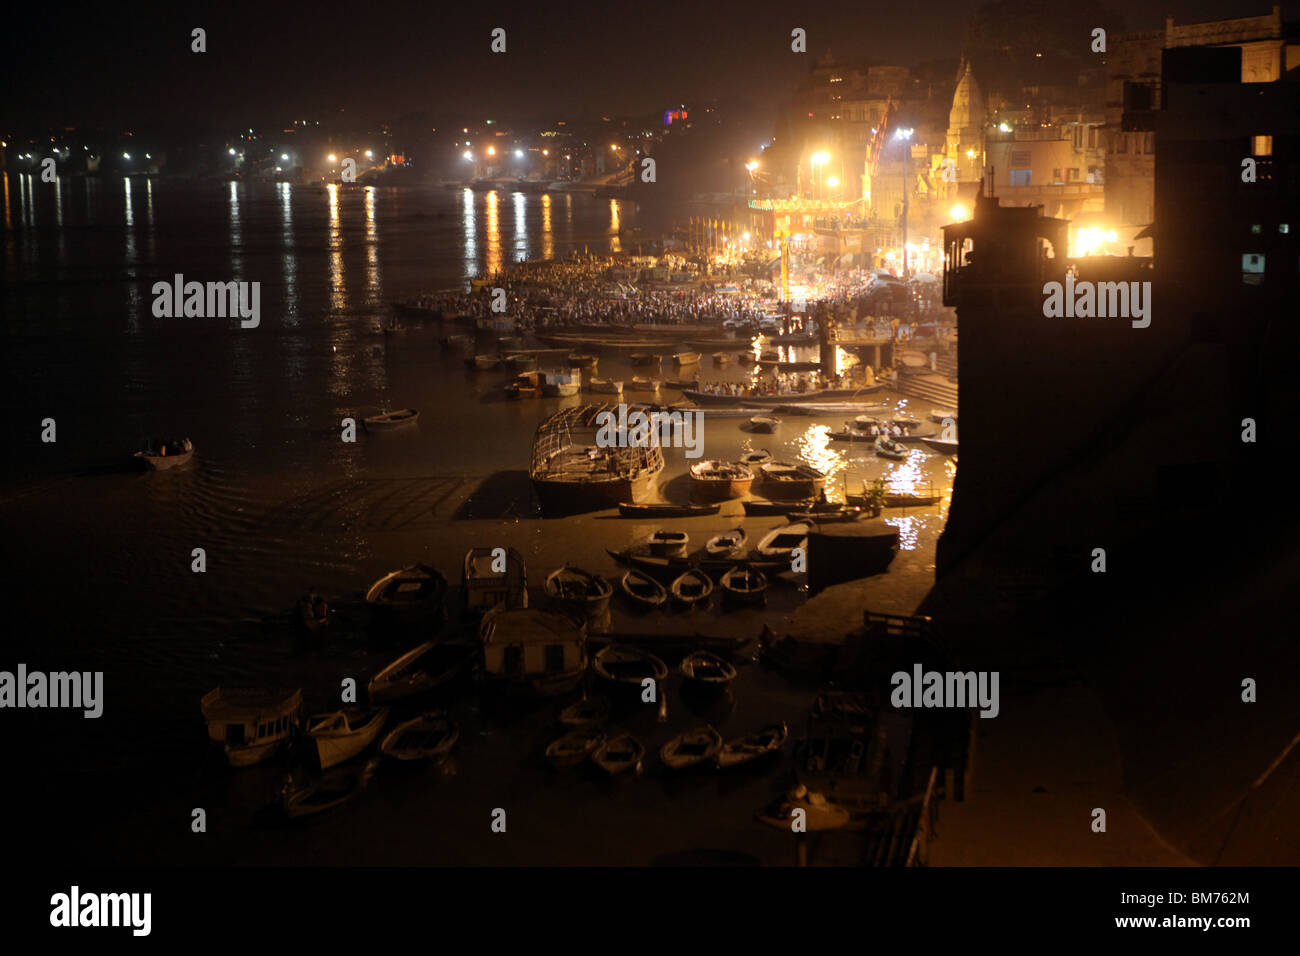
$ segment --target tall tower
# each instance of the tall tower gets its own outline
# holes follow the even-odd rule
[[[946,156],[956,161],[959,181],[976,181],[982,179],[984,166],[984,129],[987,110],[984,96],[974,76],[970,62],[963,56],[959,80],[954,93],[947,133]]]

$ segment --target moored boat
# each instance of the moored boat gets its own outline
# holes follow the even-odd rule
[[[620,582],[623,593],[636,606],[642,609],[651,609],[661,607],[669,597],[667,591],[658,581],[641,571],[634,569],[624,574]]]
[[[587,759],[605,740],[605,733],[597,729],[587,728],[574,729],[552,742],[547,748],[546,757],[549,763],[557,769],[573,766]]]
[[[958,441],[955,439],[949,440],[927,437],[922,439],[925,445],[938,453],[946,455],[954,455],[958,453]]]
[[[696,650],[686,656],[679,665],[680,672],[686,680],[715,687],[724,686],[736,678],[737,672],[735,666],[728,661],[710,652],[703,650]]]
[[[367,431],[390,430],[414,424],[418,421],[419,411],[408,408],[391,411],[385,411],[373,416],[365,417],[362,422]]]
[[[383,740],[380,747],[382,753],[391,758],[405,762],[421,760],[440,760],[447,755],[458,740],[459,728],[455,722],[440,712],[429,712],[397,725]]]
[[[347,707],[338,711],[313,716],[308,719],[305,730],[314,743],[321,768],[326,769],[356,756],[366,749],[379,734],[387,720],[390,712],[387,707],[370,708],[358,707]]]
[[[665,557],[684,557],[687,553],[689,545],[689,536],[686,532],[658,530],[651,533],[646,539],[646,544],[651,555]]]
[[[768,578],[763,572],[747,565],[739,565],[731,567],[722,575],[719,584],[723,591],[724,599],[743,605],[754,605],[763,603],[766,599],[766,592],[769,586]]]
[[[633,352],[628,356],[630,364],[634,366],[648,366],[660,363],[660,358],[657,354],[645,352]]]
[[[750,467],[751,469],[759,467],[773,460],[772,454],[766,449],[757,449],[745,453],[739,458],[740,463]]]
[[[528,475],[547,515],[587,512],[617,505],[621,502],[638,502],[649,498],[664,464],[664,454],[658,443],[612,444],[602,437],[620,414],[620,406],[588,404],[564,408],[542,423],[535,436]]]
[[[599,677],[617,684],[641,685],[642,681],[650,679],[660,682],[667,676],[668,670],[663,661],[653,654],[627,644],[609,644],[598,652],[593,659],[593,669]]]
[[[815,497],[824,484],[825,477],[822,472],[806,464],[773,461],[761,466],[762,482],[765,492],[769,498],[786,500],[791,499],[805,499]]]
[[[594,370],[598,364],[598,357],[590,354],[574,352],[570,354],[567,359],[570,365],[574,367],[591,369]]]
[[[588,386],[588,390],[594,393],[607,394],[621,394],[623,390],[623,382],[619,380],[614,380],[592,377],[589,381]]]
[[[674,366],[682,366],[695,365],[699,363],[702,355],[696,351],[683,352],[675,353],[672,358]]]
[[[784,722],[765,726],[760,731],[726,741],[715,756],[715,763],[721,770],[749,763],[780,751],[784,746],[789,736],[788,725]]]
[[[720,503],[704,504],[676,504],[664,502],[623,502],[618,505],[621,516],[639,518],[678,517],[691,517],[717,514],[720,509]]]
[[[373,769],[370,764],[361,767],[341,768],[323,775],[320,779],[300,787],[285,790],[282,795],[282,808],[289,818],[298,818],[325,812],[348,803],[360,794],[369,780]]]
[[[400,621],[412,621],[439,618],[443,613],[443,604],[447,588],[447,581],[441,573],[429,565],[417,564],[390,573],[375,582],[367,591],[365,599],[369,606]]]
[[[721,736],[713,727],[707,725],[683,732],[664,744],[660,750],[660,758],[667,767],[674,770],[680,770],[711,761],[721,748],[723,743]]]
[[[802,549],[806,555],[809,526],[806,522],[796,522],[773,529],[759,541],[755,552],[757,556],[763,559],[788,561],[792,560],[791,554],[794,549]]]
[[[585,697],[565,707],[558,716],[559,722],[564,726],[576,728],[594,727],[603,724],[610,716],[610,704],[608,698],[601,696]]]
[[[745,515],[749,517],[760,517],[783,516],[787,515],[793,511],[807,511],[818,503],[818,499],[812,498],[779,501],[747,500],[742,503]]]
[[[301,688],[271,690],[218,687],[204,695],[201,701],[201,709],[208,728],[209,739],[222,747],[228,762],[233,766],[249,766],[267,758],[287,740],[298,726],[301,718],[302,700]]]
[[[377,673],[368,683],[368,695],[372,703],[390,702],[409,698],[432,691],[450,683],[470,670],[474,657],[473,648],[463,643],[427,641],[404,653]]]
[[[586,615],[588,619],[599,618],[608,608],[613,592],[613,586],[604,578],[581,569],[567,565],[554,571],[548,576],[545,586],[546,593],[552,600]]]
[[[712,357],[714,366],[719,367],[727,365],[732,361],[733,357],[732,353],[726,352],[715,352]]]
[[[692,498],[704,501],[721,501],[742,497],[748,493],[755,479],[754,472],[747,466],[718,459],[707,459],[691,465],[689,472]]]
[[[749,418],[750,431],[757,433],[773,433],[780,423],[780,419],[774,416],[760,415]]]
[[[634,376],[626,389],[630,391],[658,392],[661,384],[660,380],[639,376]]]
[[[689,609],[704,606],[707,602],[714,588],[712,579],[703,571],[696,568],[692,568],[685,571],[673,581],[670,587],[670,591],[674,599]]]
[[[467,367],[475,370],[484,371],[496,369],[501,363],[501,356],[494,354],[478,354],[465,359]]]
[[[738,527],[730,531],[720,533],[712,537],[706,542],[705,549],[706,554],[712,557],[728,557],[741,552],[747,540],[747,533],[744,528]]]
[[[931,421],[941,424],[950,419],[955,425],[958,421],[958,413],[956,409],[931,409],[930,416]]]
[[[526,371],[515,376],[505,387],[507,397],[514,400],[540,397],[542,393],[541,374],[536,371]]]
[[[639,772],[644,758],[645,746],[629,733],[619,733],[605,739],[590,757],[594,763],[611,776],[630,771]]]

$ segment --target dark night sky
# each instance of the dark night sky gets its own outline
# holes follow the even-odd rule
[[[812,6],[755,2],[652,3],[617,0],[601,4],[538,3],[328,2],[298,5],[228,0],[209,3],[57,5],[25,2],[4,16],[3,54],[10,77],[3,95],[3,121],[7,129],[36,124],[155,128],[275,123],[292,116],[327,119],[340,109],[364,122],[383,121],[419,109],[500,115],[573,116],[583,111],[632,113],[710,97],[780,98],[821,52],[868,56],[903,65],[960,53],[967,20],[979,4],[955,0],[878,4],[849,0],[825,0]],[[1268,13],[1269,0],[1133,0],[1116,4],[1130,30],[1158,27],[1167,11],[1186,21]],[[809,30],[809,58],[789,53],[789,32],[796,25]],[[497,25],[508,29],[509,52],[502,57],[489,54],[489,31]],[[190,54],[189,30],[196,25],[208,29],[208,53]]]

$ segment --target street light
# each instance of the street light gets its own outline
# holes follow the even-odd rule
[[[490,156],[495,156],[496,152],[494,146],[489,146],[487,149],[487,154]]]
[[[336,154],[329,154],[327,157],[328,162],[332,163],[336,163]]]
[[[813,177],[817,180],[817,198],[820,199],[820,181],[817,175],[817,168],[829,161],[829,153],[820,151],[813,154],[810,159]]]

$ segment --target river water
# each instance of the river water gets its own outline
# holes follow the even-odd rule
[[[731,778],[666,779],[651,755],[645,778],[615,782],[548,773],[540,755],[552,733],[548,708],[506,718],[484,711],[471,693],[450,704],[464,729],[456,758],[442,771],[411,775],[383,769],[360,801],[304,828],[279,825],[265,809],[282,768],[230,772],[205,752],[198,697],[222,682],[302,685],[310,712],[329,708],[343,676],[364,680],[393,656],[345,625],[320,648],[301,649],[285,617],[309,584],[343,608],[385,571],[419,560],[434,563],[456,586],[461,557],[470,546],[511,546],[525,554],[533,587],[567,560],[612,577],[619,568],[607,554],[656,527],[599,514],[556,520],[537,517],[526,474],[533,431],[567,399],[505,401],[502,373],[473,373],[438,337],[464,330],[431,324],[388,339],[369,332],[396,297],[463,284],[464,278],[518,259],[619,250],[619,230],[637,217],[627,204],[580,195],[533,195],[443,190],[77,179],[50,184],[12,175],[4,180],[3,398],[10,438],[0,479],[0,524],[10,631],[0,669],[105,671],[105,715],[98,721],[56,711],[5,711],[8,760],[31,771],[9,790],[13,805],[32,821],[31,839],[67,839],[70,853],[119,862],[540,863],[648,863],[674,854],[787,863],[790,839],[754,823],[752,813],[788,785],[788,763]],[[704,455],[732,459],[755,446],[830,468],[838,491],[885,473],[950,487],[953,464],[918,450],[905,464],[883,463],[864,445],[831,445],[824,435],[840,421],[788,417],[776,435],[750,435],[739,417],[705,416]],[[752,661],[726,699],[695,706],[670,679],[666,722],[650,708],[624,717],[653,753],[669,736],[706,718],[730,736],[782,718],[799,728],[811,694]],[[261,325],[245,330],[233,319],[154,318],[152,285],[180,273],[188,280],[261,282]],[[787,587],[763,610],[669,614],[649,624],[615,617],[613,627],[757,634],[765,622],[777,627],[805,598]],[[173,472],[141,473],[125,463],[144,435],[188,435],[197,447],[194,463]],[[946,514],[946,505],[891,515],[902,537],[899,561],[926,561]],[[422,411],[416,429],[344,443],[341,420],[406,405]],[[734,503],[719,517],[676,522],[698,543],[739,521]],[[665,490],[680,495],[688,461],[669,449]],[[602,354],[599,375],[630,380],[633,370]],[[509,839],[490,833],[489,814],[507,809]],[[209,811],[207,838],[189,832],[195,807]],[[751,538],[779,520],[748,519]],[[69,813],[83,818],[73,835],[58,827]],[[43,420],[53,418],[57,441],[42,442]],[[196,547],[206,552],[206,572],[191,570]],[[735,365],[701,377],[739,377]]]

